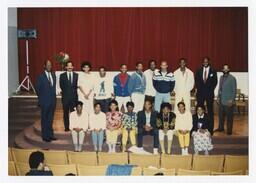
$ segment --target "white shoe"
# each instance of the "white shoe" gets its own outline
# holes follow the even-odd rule
[[[185,155],[185,149],[183,148],[180,150],[182,151],[181,154],[184,155]]]
[[[153,154],[156,155],[158,155],[158,148],[154,148],[153,150]]]

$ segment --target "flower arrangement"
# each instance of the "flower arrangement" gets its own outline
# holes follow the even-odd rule
[[[70,59],[68,54],[64,52],[61,51],[60,53],[55,56],[55,60],[60,63],[62,70],[64,70],[65,65]]]

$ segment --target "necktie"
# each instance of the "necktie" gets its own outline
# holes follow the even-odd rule
[[[204,83],[206,83],[207,77],[207,70],[205,68],[204,75]]]
[[[53,85],[50,75],[50,72],[48,72],[48,79],[51,86]]]
[[[69,81],[71,85],[72,83],[71,72],[70,74],[69,72]]]

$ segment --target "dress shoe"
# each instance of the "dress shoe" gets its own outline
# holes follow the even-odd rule
[[[52,137],[51,136],[50,140],[54,141],[58,139],[54,137]]]
[[[215,128],[214,132],[223,132],[225,130],[223,129],[218,129],[220,128],[216,129]]]
[[[49,139],[43,139],[43,141],[47,142],[51,142],[51,140]]]

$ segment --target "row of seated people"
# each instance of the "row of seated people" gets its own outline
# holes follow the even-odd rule
[[[185,103],[181,101],[177,105],[177,110],[173,113],[171,104],[167,103],[162,103],[160,112],[159,113],[153,110],[152,104],[152,100],[145,100],[144,109],[136,113],[133,111],[134,107],[134,103],[128,101],[126,105],[128,112],[122,114],[118,109],[118,104],[116,100],[112,100],[109,105],[109,112],[105,113],[101,112],[101,106],[99,103],[95,103],[93,112],[88,114],[83,108],[83,103],[79,101],[76,106],[76,110],[70,114],[70,127],[75,151],[82,151],[85,133],[91,133],[93,143],[95,151],[102,151],[102,146],[105,135],[108,148],[110,153],[115,152],[117,140],[119,135],[122,135],[122,151],[129,151],[139,153],[148,153],[143,148],[143,136],[148,135],[153,136],[153,153],[157,154],[160,152],[166,154],[171,154],[172,143],[174,134],[178,137],[179,143],[181,149],[182,155],[188,155],[188,148],[190,144],[190,137],[193,137],[194,152],[197,154],[202,151],[208,156],[209,152],[213,147],[211,140],[211,135],[208,129],[209,118],[205,110],[204,106],[197,106],[196,110],[196,114],[192,115],[190,111],[186,110]],[[166,148],[164,142],[165,136],[167,136],[168,142]],[[131,146],[128,150],[127,146],[128,138]]]
[[[159,156],[139,155],[133,154],[128,158],[127,153],[121,153],[115,154],[115,159],[112,154],[102,153],[100,155],[100,161],[99,166],[80,160],[81,154],[85,157],[88,156],[92,156],[92,154],[88,154],[69,152],[71,157],[69,158],[70,164],[58,164],[61,162],[51,161],[49,159],[49,153],[53,153],[56,158],[57,152],[55,151],[44,151],[44,153],[40,151],[23,151],[25,152],[30,152],[29,157],[27,153],[27,157],[21,160],[25,162],[18,162],[16,158],[20,158],[17,152],[23,152],[20,150],[16,151],[13,149],[14,161],[9,160],[9,175],[15,175],[16,169],[19,175],[65,175],[69,173],[77,175],[100,175],[92,170],[101,170],[101,175],[137,175],[145,175],[149,175],[149,172],[157,174],[176,175],[174,174],[182,175],[182,172],[185,173],[193,175],[205,175],[214,174],[218,175],[227,174],[231,175],[236,174],[248,174],[248,156],[235,156],[225,155],[205,156],[195,155],[192,160],[192,155],[186,156],[181,156],[177,155],[173,157],[164,155],[160,158]],[[76,156],[79,155],[77,159],[71,156]],[[130,160],[128,160],[129,164],[127,164],[127,158]],[[140,174],[138,172],[140,168]],[[43,154],[46,153],[46,156]]]

